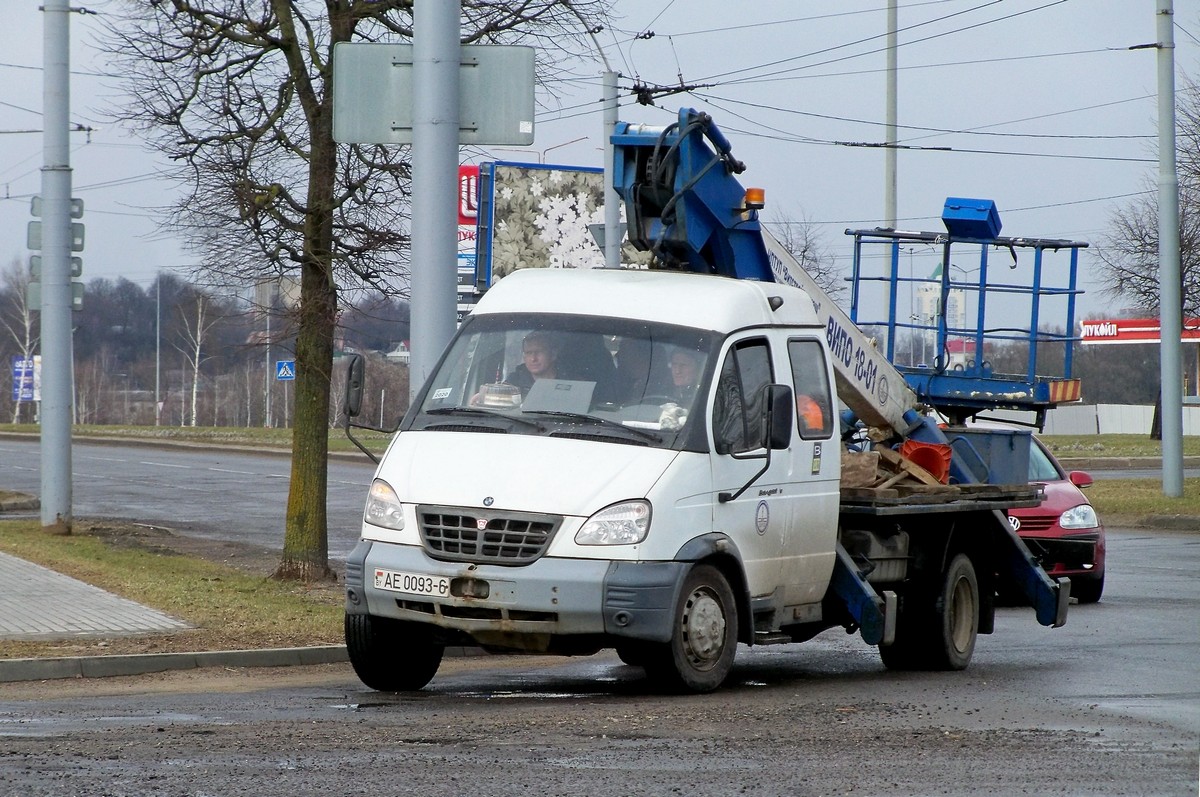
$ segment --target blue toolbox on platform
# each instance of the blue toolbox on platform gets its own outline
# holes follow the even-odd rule
[[[997,238],[1002,226],[995,203],[991,200],[949,197],[945,202],[942,219],[950,235],[957,238],[992,239]]]
[[[952,427],[944,430],[952,449],[952,457],[981,483],[1000,485],[1025,484],[1029,482],[1029,465],[1032,442],[1030,429],[957,428]]]

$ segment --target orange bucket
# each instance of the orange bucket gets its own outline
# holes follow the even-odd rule
[[[927,471],[942,484],[948,483],[952,450],[950,446],[945,444],[929,443],[912,440],[905,440],[899,450],[900,454]]]

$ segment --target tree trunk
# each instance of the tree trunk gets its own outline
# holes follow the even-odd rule
[[[301,272],[301,293],[296,353],[295,406],[291,476],[286,518],[283,557],[274,577],[310,581],[336,578],[328,563],[327,514],[327,476],[329,391],[336,320],[337,294],[332,274],[333,190],[336,162],[332,130],[330,92],[315,112],[309,167],[308,212],[305,222],[305,249]]]

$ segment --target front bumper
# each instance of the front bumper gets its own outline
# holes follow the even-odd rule
[[[1104,538],[1101,530],[1092,530],[1082,533],[1050,537],[1020,535],[1036,560],[1049,575],[1073,575],[1096,574],[1103,572],[1105,553]]]
[[[438,561],[428,556],[421,547],[361,540],[348,557],[346,577],[346,614],[365,614],[427,624],[464,634],[479,644],[526,650],[547,650],[554,647],[554,640],[565,637],[591,637],[606,645],[622,640],[666,642],[671,637],[674,606],[690,564],[686,562],[657,562],[647,563],[543,557],[527,565],[516,567]],[[376,569],[449,578],[454,594],[444,597],[418,596],[377,588],[373,582]],[[466,596],[487,593],[485,598]]]

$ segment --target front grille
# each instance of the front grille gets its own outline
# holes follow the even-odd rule
[[[418,511],[422,540],[427,553],[439,560],[510,565],[524,565],[537,560],[544,554],[562,519],[552,516],[510,512],[492,512],[445,507],[420,507]]]
[[[1019,532],[1022,534],[1044,531],[1052,527],[1058,519],[1058,515],[1038,515],[1034,516],[1022,516],[1019,518],[1020,524]]]

